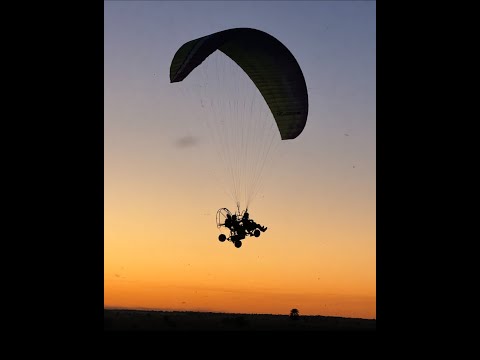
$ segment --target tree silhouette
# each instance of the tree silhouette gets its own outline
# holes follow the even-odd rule
[[[290,315],[290,319],[294,320],[298,320],[300,315],[299,316],[299,312],[298,309],[294,308],[292,310],[291,308]]]

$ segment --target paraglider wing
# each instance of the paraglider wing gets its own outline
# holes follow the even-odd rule
[[[296,60],[289,50],[279,41],[265,32],[248,28],[236,28],[219,32],[190,41],[181,46],[173,58],[170,69],[170,83],[182,81],[212,53],[217,50],[221,51],[239,65],[250,78],[263,96],[273,115],[280,133],[282,140],[296,138],[304,129],[308,113],[308,97],[306,83],[302,72]]]

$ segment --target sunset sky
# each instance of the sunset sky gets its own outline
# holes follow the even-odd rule
[[[110,307],[239,313],[286,314],[293,308],[299,309],[300,314],[370,318],[376,318],[376,3],[371,1],[105,1],[104,18],[104,306]],[[196,81],[202,83],[203,75],[229,63],[217,53],[212,54],[208,67],[203,64],[181,83],[171,84],[169,77],[170,64],[175,53],[185,42],[219,31],[238,27],[254,28],[268,33],[283,43],[297,59],[306,81],[309,99],[309,115],[304,131],[294,140],[276,141],[261,175],[261,189],[249,206],[250,217],[269,229],[258,238],[246,238],[239,250],[230,242],[219,242],[215,218],[217,210],[224,207],[234,211],[237,205],[229,194],[230,184],[221,176],[228,172],[218,153],[223,150],[209,132],[209,116],[220,110],[214,105],[202,108],[192,89]],[[254,94],[242,72],[235,72],[232,84],[244,90],[234,97]],[[229,101],[233,92],[209,86],[207,98]],[[274,121],[259,103],[249,118],[255,121]],[[221,117],[229,117],[229,109],[220,111]]]

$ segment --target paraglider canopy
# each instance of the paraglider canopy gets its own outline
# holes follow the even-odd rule
[[[171,63],[170,72],[170,83],[179,82],[185,78],[211,54],[217,50],[221,51],[235,62],[250,78],[263,96],[273,115],[282,139],[283,140],[296,138],[303,130],[307,121],[308,109],[308,97],[306,83],[301,69],[293,55],[282,43],[272,36],[262,31],[249,28],[235,28],[215,33],[187,42],[178,49]]]

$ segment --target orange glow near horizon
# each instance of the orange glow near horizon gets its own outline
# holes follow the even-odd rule
[[[230,242],[220,243],[217,239],[218,233],[214,224],[214,212],[190,218],[189,227],[185,227],[185,216],[179,216],[181,209],[148,208],[148,203],[134,202],[135,214],[128,211],[122,216],[121,208],[112,208],[106,213],[105,236],[104,306],[109,307],[144,308],[162,310],[201,311],[240,313],[288,314],[291,308],[298,308],[303,315],[313,315],[376,318],[375,254],[357,237],[362,224],[349,224],[353,229],[341,228],[341,222],[335,225],[331,214],[325,220],[333,229],[317,229],[315,233],[319,240],[312,239],[312,228],[298,226],[301,222],[322,225],[322,213],[307,209],[309,204],[292,206],[290,210],[303,207],[305,212],[299,219],[292,215],[289,223],[293,228],[284,222],[275,222],[275,210],[266,208],[262,210],[263,220],[270,228],[258,238],[245,239],[242,248],[236,249]],[[185,215],[202,212],[202,208],[185,209]],[[305,241],[290,241],[289,239],[305,239]],[[349,238],[356,240],[348,242],[344,241]],[[281,211],[284,204],[276,209]],[[177,200],[182,203],[181,195]],[[136,197],[141,198],[138,191]]]

